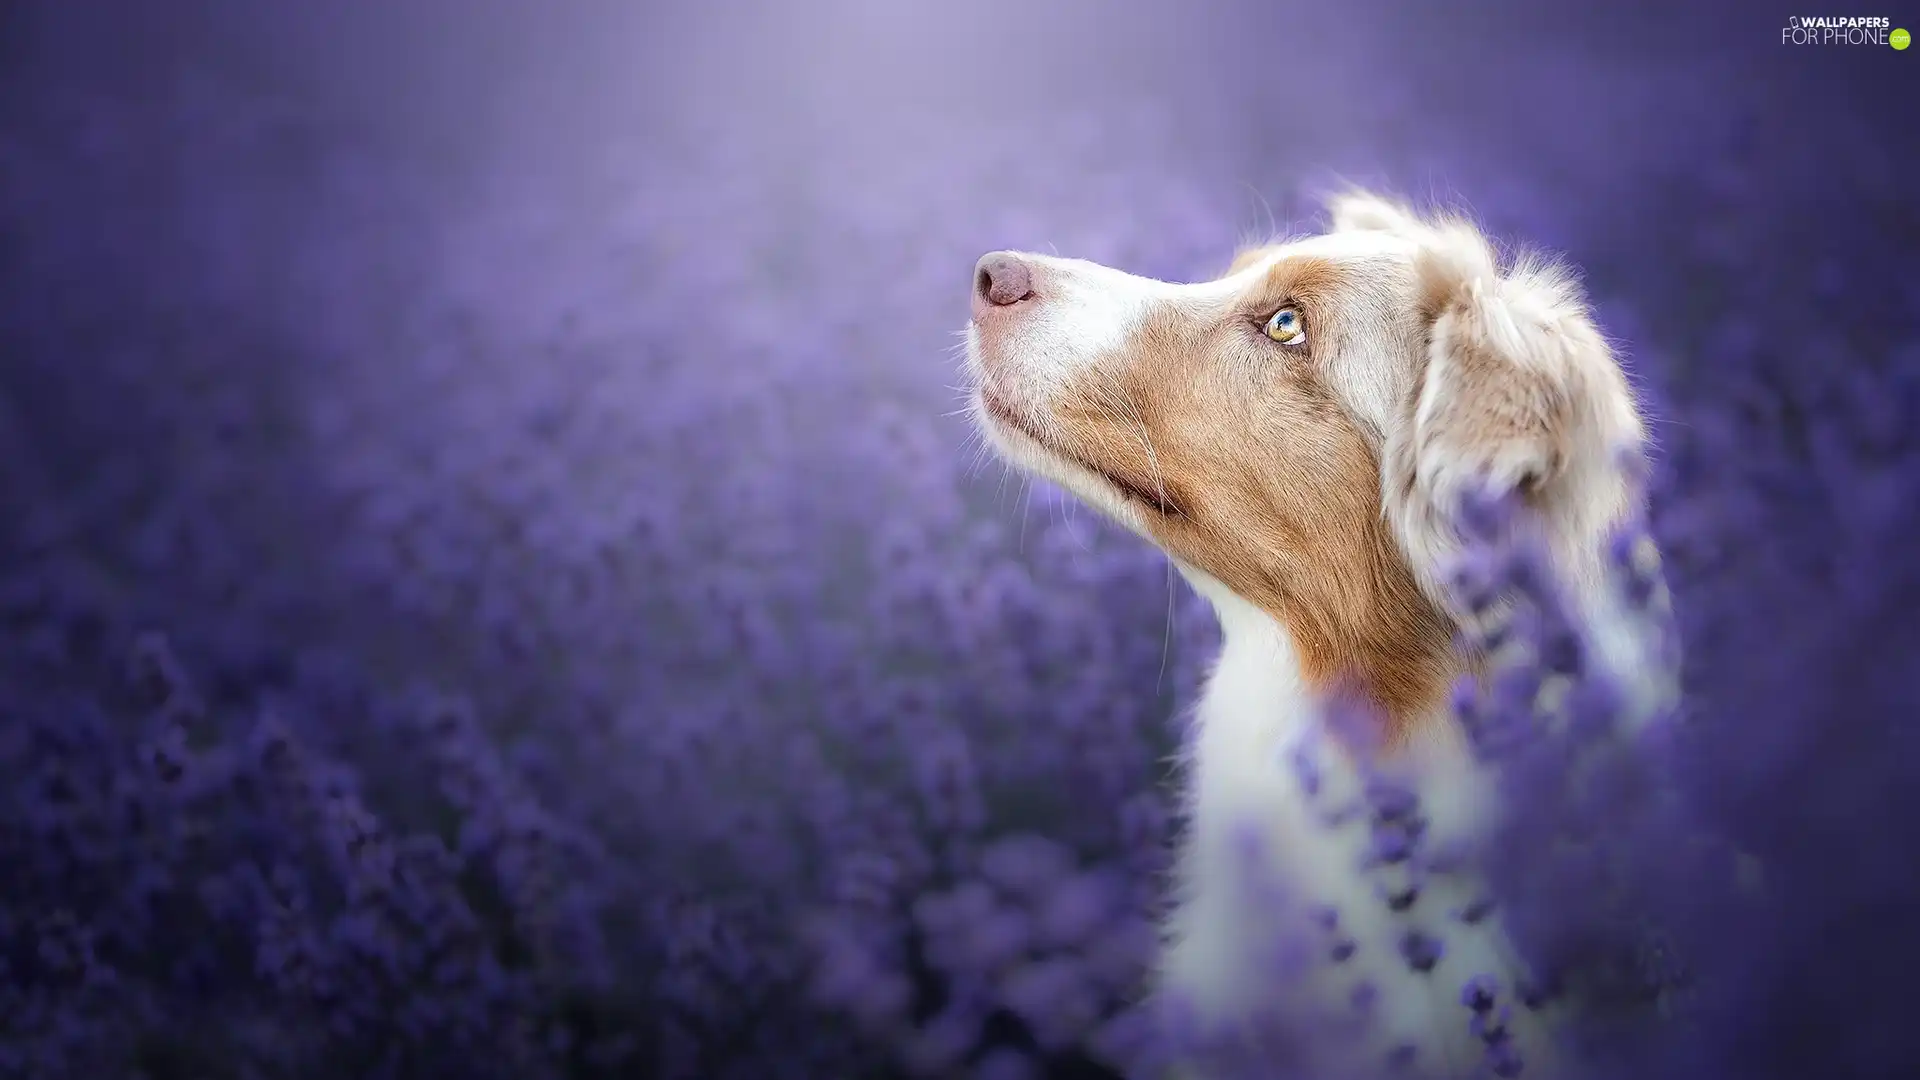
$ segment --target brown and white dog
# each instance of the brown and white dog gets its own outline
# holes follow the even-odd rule
[[[1384,902],[1378,875],[1360,871],[1365,831],[1331,825],[1325,809],[1354,793],[1353,747],[1323,738],[1328,695],[1358,692],[1386,722],[1375,752],[1418,784],[1432,834],[1462,836],[1490,827],[1491,788],[1448,707],[1449,686],[1469,665],[1455,638],[1468,613],[1454,609],[1443,580],[1459,544],[1449,513],[1469,483],[1523,491],[1562,578],[1594,617],[1608,609],[1605,542],[1639,499],[1617,456],[1645,440],[1635,396],[1572,276],[1547,261],[1502,262],[1485,236],[1465,220],[1431,218],[1365,192],[1333,199],[1328,232],[1244,250],[1217,281],[1169,284],[1081,260],[999,251],[978,260],[967,339],[974,414],[994,445],[1010,462],[1057,483],[1162,549],[1218,614],[1224,647],[1197,709],[1178,883],[1158,979],[1208,1022],[1246,1021],[1287,1009],[1329,1024],[1364,1007],[1371,1020],[1327,1070],[1371,1073],[1393,1061],[1446,1075],[1485,1075],[1485,1040],[1459,999],[1462,982],[1486,974],[1510,989],[1524,975],[1495,918],[1460,920],[1476,898],[1473,882],[1431,883],[1414,903]],[[1286,1001],[1273,1001],[1277,908],[1248,880],[1254,851],[1318,914],[1332,954]],[[1513,1007],[1507,1042],[1530,1076],[1547,1072],[1550,1013]],[[1305,791],[1287,756],[1310,752],[1331,790]],[[1424,929],[1446,945],[1439,958],[1408,959],[1407,935]],[[1631,641],[1601,643],[1613,663],[1636,667]]]

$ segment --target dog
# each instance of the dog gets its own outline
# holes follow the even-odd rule
[[[1555,1058],[1554,1006],[1506,1004],[1531,977],[1469,881],[1392,886],[1361,870],[1366,831],[1329,818],[1362,782],[1360,765],[1395,770],[1419,788],[1426,828],[1436,837],[1485,835],[1495,813],[1492,784],[1449,707],[1450,687],[1474,663],[1458,632],[1475,616],[1451,597],[1446,576],[1462,545],[1452,510],[1475,487],[1520,497],[1572,604],[1597,618],[1610,607],[1607,546],[1615,528],[1643,509],[1621,457],[1647,441],[1641,404],[1571,272],[1543,257],[1503,260],[1481,228],[1360,190],[1333,196],[1325,232],[1245,248],[1215,281],[1167,283],[1081,260],[996,250],[976,262],[966,348],[970,409],[992,446],[1011,464],[1055,483],[1161,549],[1218,616],[1224,645],[1198,704],[1185,773],[1185,828],[1155,987],[1205,1029],[1253,1031],[1277,1013],[1318,1029],[1366,1017],[1301,1075],[1378,1075],[1391,1066],[1438,1075],[1547,1075]],[[1377,721],[1370,743],[1334,732],[1326,702],[1357,699]],[[1275,1001],[1275,964],[1304,963],[1308,976]],[[1602,649],[1623,670],[1638,662],[1623,636]]]

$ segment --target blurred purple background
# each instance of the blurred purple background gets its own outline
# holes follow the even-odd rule
[[[954,409],[969,268],[989,248],[1055,250],[1170,279],[1216,274],[1240,240],[1318,220],[1314,194],[1344,180],[1473,211],[1494,233],[1567,252],[1660,414],[1657,516],[1686,638],[1690,709],[1714,748],[1687,773],[1701,811],[1778,871],[1763,940],[1697,944],[1745,955],[1737,989],[1653,1055],[1678,1075],[1883,1076],[1920,1066],[1920,1042],[1898,998],[1919,960],[1912,610],[1920,344],[1920,217],[1911,106],[1920,100],[1920,53],[1779,44],[1788,10],[1725,5],[1008,3],[210,2],[164,5],[16,2],[0,14],[0,449],[0,1076],[555,1076],[772,1077],[1105,1075],[1090,1041],[1136,980],[1167,806],[1164,767],[1213,630],[1158,556],[983,459]],[[1043,877],[1021,919],[998,999],[951,989],[962,976],[808,950],[820,910],[960,911],[998,865]]]

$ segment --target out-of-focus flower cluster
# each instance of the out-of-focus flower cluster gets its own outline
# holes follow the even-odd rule
[[[1216,271],[1260,202],[1183,148],[1179,118],[1151,107],[1026,133],[954,127],[912,155],[862,144],[858,131],[780,140],[724,127],[608,145],[558,173],[504,166],[451,181],[430,162],[355,146],[291,109],[236,105],[217,84],[184,83],[135,104],[48,95],[0,143],[8,241],[0,426],[0,1077],[573,1077],[752,1078],[1152,1076],[1181,1033],[1141,1003],[1176,820],[1171,764],[1216,632],[1159,557],[1053,493],[982,467],[942,385],[970,259],[995,245],[1060,250],[1176,277]],[[1659,415],[1650,515],[1619,543],[1622,593],[1684,662],[1684,694],[1648,706],[1590,664],[1589,629],[1568,618],[1525,553],[1483,537],[1460,585],[1518,594],[1497,670],[1457,701],[1516,809],[1510,830],[1476,852],[1543,983],[1447,988],[1446,1004],[1488,1036],[1487,1070],[1510,1075],[1497,1017],[1555,996],[1593,1002],[1576,1034],[1604,1076],[1872,1076],[1919,1053],[1898,996],[1920,946],[1900,913],[1920,892],[1902,837],[1920,767],[1903,667],[1916,579],[1895,557],[1914,527],[1920,298],[1897,272],[1917,245],[1869,160],[1845,213],[1808,221],[1805,188],[1767,189],[1767,142],[1703,149],[1712,166],[1623,207],[1506,176],[1484,212],[1572,247]],[[1420,148],[1369,146],[1362,126],[1296,131],[1263,196],[1283,213],[1302,213],[1300,154],[1473,183],[1438,131]],[[1642,553],[1649,532],[1666,556],[1663,581]]]

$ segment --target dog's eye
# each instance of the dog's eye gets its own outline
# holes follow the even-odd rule
[[[1275,312],[1267,321],[1264,327],[1265,334],[1270,338],[1284,345],[1297,345],[1304,344],[1306,340],[1303,317],[1295,308],[1287,307]]]

